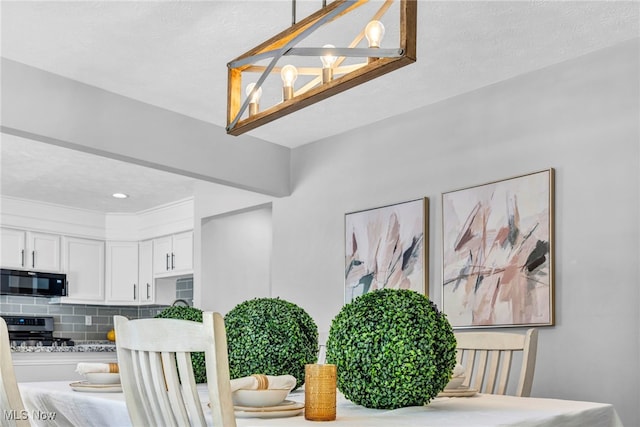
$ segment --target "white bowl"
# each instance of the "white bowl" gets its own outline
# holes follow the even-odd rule
[[[241,389],[232,393],[233,405],[251,407],[265,407],[278,405],[280,403],[286,398],[289,392],[287,389],[247,390]]]
[[[445,387],[445,390],[455,389],[459,388],[462,384],[465,378],[466,377],[463,376],[459,377],[453,377]]]
[[[90,384],[120,384],[120,377],[119,373],[97,373],[86,373],[84,374]]]

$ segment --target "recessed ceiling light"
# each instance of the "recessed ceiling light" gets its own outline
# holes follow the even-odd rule
[[[126,194],[122,193],[115,193],[111,195],[113,196],[112,197],[120,199],[124,199],[130,197]]]

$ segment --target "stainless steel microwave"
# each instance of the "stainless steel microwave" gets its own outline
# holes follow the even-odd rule
[[[67,282],[65,274],[17,270],[1,269],[0,286],[0,295],[7,295],[38,296],[47,297],[67,296]]]

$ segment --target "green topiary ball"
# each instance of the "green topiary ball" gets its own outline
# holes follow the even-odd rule
[[[243,302],[238,305],[225,316],[229,356],[230,374],[232,379],[256,374],[279,375],[293,375],[297,380],[296,388],[304,383],[305,364],[317,362],[318,348],[318,329],[312,318],[299,306],[278,298],[259,298]]]
[[[203,318],[201,310],[197,308],[184,306],[170,306],[159,313],[154,317],[159,318],[171,318],[202,322]],[[204,352],[199,352],[197,353],[192,353],[191,356],[192,364],[196,383],[203,383],[207,382],[205,357]]]
[[[389,409],[426,404],[446,387],[456,363],[456,342],[453,330],[445,315],[425,296],[411,290],[384,289],[362,295],[349,304],[345,305],[332,322],[327,343],[327,363],[337,364],[338,388],[351,402],[370,408]]]

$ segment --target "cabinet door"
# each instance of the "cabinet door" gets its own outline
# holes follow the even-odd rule
[[[173,236],[173,247],[171,263],[172,271],[177,274],[186,273],[193,270],[193,232],[185,232]]]
[[[78,238],[65,237],[63,241],[65,265],[63,271],[67,274],[68,288],[68,296],[60,301],[67,303],[80,302],[96,303],[104,301],[105,292],[104,281],[104,275],[105,247],[104,242],[95,240]]]
[[[106,265],[106,301],[109,303],[133,303],[137,302],[139,297],[138,276],[138,242],[107,242]]]
[[[56,235],[42,233],[28,232],[27,235],[27,239],[30,247],[29,262],[26,268],[32,268],[38,270],[54,271],[57,272],[61,270],[60,259],[60,236]]]
[[[165,275],[171,271],[171,263],[172,241],[171,236],[166,236],[168,237],[158,238],[153,240],[153,273],[156,275]]]
[[[139,292],[140,292],[139,302],[143,304],[152,304],[155,300],[154,293],[155,289],[153,275],[153,242],[149,240],[150,241],[144,241],[139,243],[138,283],[140,288]]]
[[[26,264],[26,238],[25,240],[26,233],[21,230],[6,228],[0,228],[0,239],[1,243],[0,250],[0,263],[3,268],[24,268]]]

